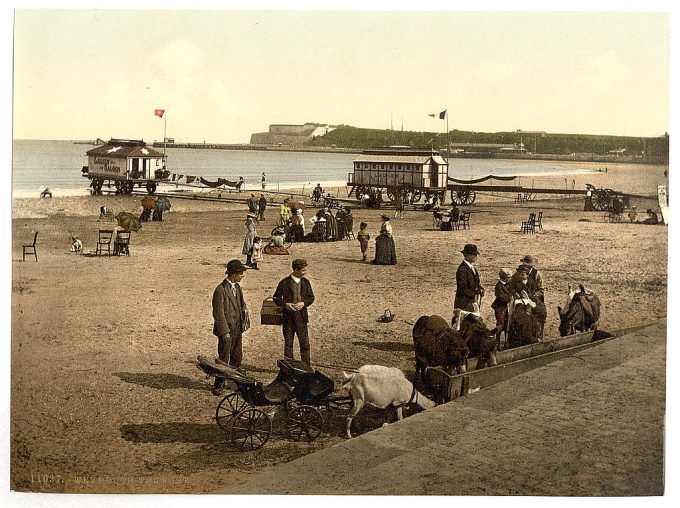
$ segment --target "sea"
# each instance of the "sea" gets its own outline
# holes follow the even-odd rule
[[[296,152],[280,151],[166,148],[167,168],[171,174],[202,177],[211,181],[223,178],[236,181],[242,176],[246,182],[243,190],[260,190],[262,172],[266,175],[267,191],[304,187],[310,190],[319,183],[326,189],[344,187],[357,154],[318,152]],[[81,168],[87,164],[86,152],[96,146],[92,144],[60,140],[13,140],[12,197],[38,197],[41,191],[47,188],[56,196],[88,195],[90,181],[82,176]],[[582,174],[597,170],[595,163],[593,169],[578,168],[559,161],[535,161],[484,159],[450,159],[449,177],[465,179],[478,178],[492,174],[498,176],[546,176]]]

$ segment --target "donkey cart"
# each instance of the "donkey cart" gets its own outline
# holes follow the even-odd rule
[[[235,386],[234,390],[221,399],[216,408],[215,417],[216,423],[226,434],[229,441],[239,450],[256,450],[265,445],[273,433],[273,417],[279,407],[283,409],[285,433],[291,440],[312,442],[323,432],[325,421],[323,415],[334,409],[350,409],[351,397],[330,397],[335,388],[333,380],[304,363],[290,359],[281,359],[277,361],[279,372],[274,381],[266,385],[215,359],[198,356],[197,366],[208,375],[223,379],[231,386]]]

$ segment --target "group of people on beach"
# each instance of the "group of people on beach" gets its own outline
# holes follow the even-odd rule
[[[284,202],[279,223],[272,232],[270,243],[263,249],[262,238],[257,234],[258,213],[252,209],[254,194],[249,200],[245,223],[246,232],[242,252],[246,257],[245,263],[235,258],[226,264],[226,278],[213,290],[212,311],[214,322],[213,332],[218,338],[218,355],[221,360],[236,369],[240,369],[243,357],[242,350],[243,333],[250,328],[249,312],[240,285],[247,269],[260,270],[258,265],[269,248],[283,249],[288,254],[284,246],[284,226],[287,222],[295,234],[294,226],[303,226],[302,204],[291,199]],[[284,344],[284,357],[293,358],[294,340],[297,336],[302,361],[309,364],[311,360],[311,350],[307,326],[309,318],[307,309],[315,300],[311,284],[305,276],[308,264],[305,259],[299,258],[292,261],[292,273],[280,281],[272,299],[281,309]],[[352,231],[353,217],[350,207],[341,207],[334,216],[328,208],[322,208],[314,217],[314,228],[323,228],[321,232],[327,239],[343,239]],[[376,239],[376,252],[373,264],[396,264],[396,252],[389,215],[383,213],[381,229]],[[362,222],[356,238],[359,242],[363,261],[367,262],[368,245],[370,238],[367,222]],[[212,392],[219,395],[222,391],[223,380],[217,378]],[[330,236],[326,236],[329,230],[325,223],[331,224]],[[294,218],[300,218],[296,223],[289,222]]]
[[[536,259],[531,255],[525,255],[520,259],[520,263],[513,273],[509,269],[503,268],[499,271],[499,278],[494,288],[494,299],[491,305],[496,321],[496,339],[499,347],[514,347],[542,340],[547,314],[542,274],[536,269]],[[452,324],[456,326],[456,317],[461,315],[461,311],[467,314],[471,313],[479,316],[482,300],[485,294],[475,263],[480,252],[475,244],[466,244],[461,252],[464,258],[456,272],[456,290],[454,302],[454,320]]]
[[[499,278],[494,289],[494,299],[491,305],[496,319],[497,339],[500,347],[513,347],[542,340],[543,331],[547,315],[544,300],[543,277],[536,267],[536,259],[530,255],[524,255],[514,273],[504,268],[499,271]],[[214,322],[213,332],[218,338],[218,355],[221,360],[235,369],[241,369],[243,356],[242,351],[243,333],[250,328],[249,312],[240,285],[248,266],[235,258],[226,264],[226,278],[213,290],[212,311]],[[308,330],[309,315],[307,310],[316,300],[310,281],[306,278],[308,262],[300,257],[291,263],[292,272],[279,282],[273,296],[274,303],[281,308],[281,324],[284,343],[283,357],[292,359],[294,355],[294,341],[297,336],[301,362],[311,364],[311,348]],[[476,245],[467,243],[461,252],[464,258],[456,272],[456,286],[452,326],[456,326],[456,318],[462,313],[480,315],[481,303],[485,293],[475,264],[480,253]],[[507,342],[501,343],[502,330],[510,330],[513,325],[522,327],[522,334],[508,333]],[[216,395],[222,394],[223,379],[216,379],[213,390]],[[389,229],[389,216],[383,215],[383,228]],[[368,238],[360,240],[363,248]],[[514,309],[512,319],[509,315],[510,309]],[[527,328],[527,323],[533,323],[533,327]],[[362,231],[367,223],[362,222]]]

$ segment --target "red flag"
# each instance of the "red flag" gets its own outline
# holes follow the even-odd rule
[[[155,113],[154,111],[155,116],[161,117],[162,118],[164,114],[165,110],[163,109],[155,109]]]
[[[429,114],[427,115],[434,118],[436,115],[437,114]]]

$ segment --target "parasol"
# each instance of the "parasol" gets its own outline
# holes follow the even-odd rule
[[[145,210],[151,210],[155,208],[157,204],[156,200],[151,196],[145,196],[141,201],[142,205]]]
[[[131,213],[127,212],[121,212],[116,216],[118,223],[118,225],[130,231],[138,231],[142,226],[140,219],[135,215]]]
[[[171,204],[168,198],[164,196],[163,196],[159,198],[158,199],[156,203],[156,209],[160,211],[166,211],[170,210],[171,206]]]

